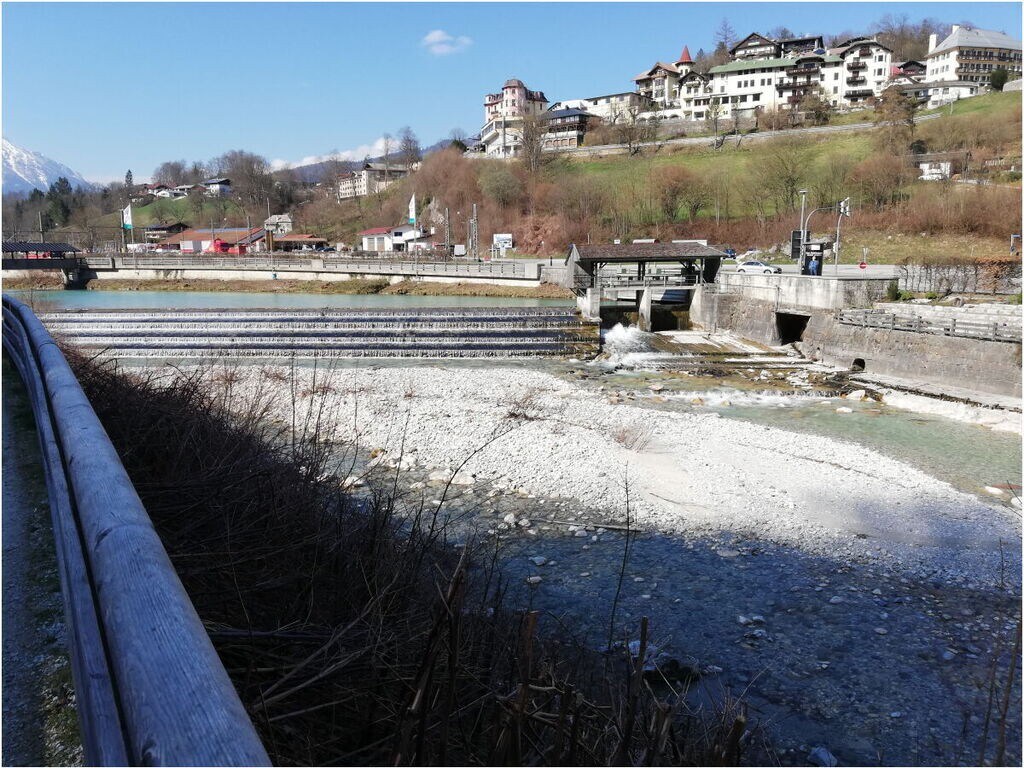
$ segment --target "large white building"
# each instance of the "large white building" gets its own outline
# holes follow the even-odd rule
[[[925,59],[926,69],[924,81],[929,90],[928,106],[934,107],[977,94],[989,83],[993,71],[1000,68],[1006,69],[1010,80],[1020,79],[1022,71],[1021,40],[1016,40],[1001,32],[977,29],[953,24],[951,34],[938,43],[936,35],[932,35],[929,42],[929,52]]]
[[[381,191],[409,174],[413,170],[403,164],[394,163],[366,162],[360,170],[343,175],[338,181],[337,196],[339,201],[345,199],[364,196]]]
[[[745,38],[730,50],[734,61],[711,68],[707,75],[695,71],[687,49],[674,64],[658,63],[634,79],[638,94],[656,101],[660,116],[699,121],[715,114],[722,119],[751,113],[761,109],[797,109],[805,97],[815,91],[834,107],[842,109],[855,107],[880,94],[889,80],[892,61],[892,51],[873,38],[854,38],[826,51],[821,36],[775,40],[754,33]]]
[[[500,92],[486,95],[484,99],[485,122],[481,130],[479,141],[486,155],[498,158],[515,157],[521,153],[522,145],[522,125],[525,117],[542,115],[547,108],[548,102],[543,92],[529,90],[521,80],[513,78],[507,81]]]

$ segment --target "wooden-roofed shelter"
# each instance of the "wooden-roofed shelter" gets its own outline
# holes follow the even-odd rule
[[[624,283],[631,283],[638,288],[651,283],[672,283],[679,286],[713,282],[723,258],[727,257],[726,253],[699,240],[664,243],[650,243],[571,245],[566,260],[566,275],[564,285],[578,295],[586,293],[587,289],[599,287],[602,269],[608,266],[624,267],[620,272],[623,278],[614,281],[617,287],[629,287]],[[652,272],[652,265],[659,271]],[[670,269],[678,265],[678,270]]]

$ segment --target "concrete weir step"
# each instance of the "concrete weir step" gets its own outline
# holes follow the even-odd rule
[[[98,311],[51,313],[40,316],[54,335],[65,342],[110,357],[256,358],[263,357],[505,357],[596,354],[598,347],[597,325],[582,321],[573,309],[565,307],[488,307],[443,309],[270,311],[266,310],[180,311]]]

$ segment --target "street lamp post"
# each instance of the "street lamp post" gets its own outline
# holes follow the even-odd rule
[[[840,237],[840,231],[841,223],[843,218],[850,215],[850,198],[848,197],[839,203],[839,208],[837,220],[836,235],[836,239],[834,245],[834,253],[835,273],[838,278],[839,272],[839,259]]]
[[[799,265],[800,273],[803,273],[806,251],[805,222],[805,210],[807,191],[805,188],[797,191],[801,197],[800,233]]]

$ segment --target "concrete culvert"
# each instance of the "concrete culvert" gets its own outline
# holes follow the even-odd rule
[[[781,345],[785,345],[800,341],[809,321],[809,316],[780,312],[776,312],[776,326]]]
[[[851,368],[852,371],[861,372],[865,371],[865,360],[862,358],[855,358],[852,363]]]

